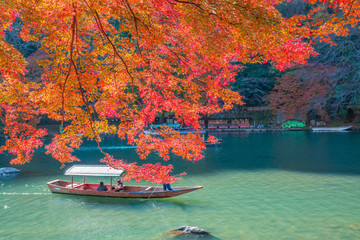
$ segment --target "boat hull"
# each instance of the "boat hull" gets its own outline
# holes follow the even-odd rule
[[[86,184],[75,182],[71,185],[71,181],[55,180],[54,181],[48,182],[47,185],[52,193],[69,194],[73,195],[94,196],[108,197],[125,198],[166,198],[178,196],[187,193],[203,188],[202,186],[188,187],[174,187],[172,191],[164,191],[162,187],[155,187],[133,186],[124,186],[124,190],[119,192],[113,191],[97,191],[98,184]],[[110,189],[110,185],[106,185],[108,189]]]
[[[339,127],[314,127],[310,130],[315,131],[345,131],[351,128],[353,126],[341,126]]]

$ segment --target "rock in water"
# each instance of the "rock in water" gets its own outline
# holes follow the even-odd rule
[[[181,226],[181,227],[175,230],[170,231],[166,233],[166,239],[194,239],[219,240],[217,237],[213,236],[207,231],[203,229],[197,227],[187,226]]]
[[[179,228],[175,230],[177,231],[181,231],[185,233],[192,234],[198,234],[205,235],[209,235],[209,232],[203,229],[197,227],[187,226],[182,226]]]
[[[15,176],[20,173],[20,170],[16,169],[17,168],[7,167],[3,167],[5,168],[0,168],[0,178],[10,177]]]

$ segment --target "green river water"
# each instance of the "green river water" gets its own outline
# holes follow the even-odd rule
[[[203,189],[174,198],[149,200],[90,197],[51,194],[45,183],[55,179],[70,179],[63,175],[64,169],[60,169],[60,164],[40,151],[36,153],[31,163],[16,167],[22,170],[20,174],[12,178],[0,179],[0,239],[166,239],[166,232],[184,225],[197,226],[211,232],[215,239],[360,239],[360,133],[349,132],[344,133],[275,132],[243,133],[211,133],[223,139],[223,145],[210,147],[206,150],[204,159],[194,163],[175,158],[168,162],[176,167],[175,173],[186,171],[188,175],[184,176],[184,180],[176,183],[171,186],[182,186],[203,185]],[[118,158],[140,162],[134,148],[115,138],[108,137],[103,142],[104,149]],[[102,156],[94,144],[89,142],[74,153],[87,164],[95,164]],[[8,166],[12,155],[2,154],[0,158],[0,167]],[[110,181],[106,178],[88,177],[87,182]],[[149,161],[155,161],[158,157],[151,155]]]

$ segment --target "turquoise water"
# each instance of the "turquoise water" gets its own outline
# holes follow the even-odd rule
[[[118,199],[93,197],[86,197],[51,194],[44,183],[59,178],[69,178],[64,176],[59,164],[41,152],[35,155],[32,163],[21,166],[22,173],[14,178],[0,180],[0,239],[165,239],[164,233],[184,225],[198,226],[209,231],[218,239],[360,239],[360,133],[328,133],[281,132],[277,133],[217,133],[213,135],[223,138],[223,145],[207,148],[204,159],[194,164],[174,158],[169,162],[175,165],[177,172],[187,171],[184,181],[176,183],[172,186],[204,185],[203,189],[174,198],[158,200]],[[129,161],[141,161],[136,157],[135,149],[116,139],[108,138],[103,143],[108,152]],[[101,156],[93,143],[87,143],[74,153],[86,163],[95,163]],[[0,156],[0,167],[7,166],[11,156],[4,154]],[[108,179],[95,178],[86,178],[94,182]],[[149,160],[156,161],[155,155]]]

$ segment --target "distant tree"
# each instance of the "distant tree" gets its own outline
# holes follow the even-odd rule
[[[358,29],[354,28],[349,32],[349,36],[333,36],[332,40],[335,44],[331,45],[321,42],[315,44],[315,48],[319,54],[309,60],[309,65],[295,68],[287,71],[283,78],[278,78],[275,89],[270,95],[271,103],[286,113],[288,117],[293,117],[294,112],[303,114],[313,118],[319,116],[326,119],[331,118],[336,119],[349,113],[353,114],[354,109],[360,109],[360,33]],[[315,96],[309,95],[319,82],[326,92],[321,91],[321,95]],[[293,88],[288,88],[293,85]]]
[[[307,15],[313,8],[314,10],[314,5],[311,4],[306,1],[300,0],[295,0],[291,1],[286,1],[276,6],[276,7],[282,15],[283,17],[288,18],[292,17],[296,15]]]
[[[36,51],[40,48],[40,42],[30,41],[28,42],[21,39],[19,35],[22,29],[23,23],[20,17],[17,17],[8,31],[4,31],[5,35],[5,40],[10,44],[14,46],[14,48],[18,50],[25,58],[29,56],[31,54]]]
[[[327,111],[325,111],[329,86],[329,75],[332,71],[328,67],[312,66],[303,66],[305,67],[295,69],[279,78],[277,78],[277,82],[273,90],[268,96],[272,105],[277,107],[275,108],[281,111],[286,118],[294,118],[296,114],[305,117],[309,117],[320,116],[324,119],[328,119]]]
[[[334,37],[333,40],[335,44],[334,46],[329,46],[328,44],[318,43],[315,47],[320,54],[318,56],[311,60],[311,64],[327,66],[336,70],[330,76],[328,84],[330,85],[328,96],[326,109],[330,116],[335,118],[342,114],[346,114],[349,109],[360,108],[360,33],[359,29],[355,28],[349,32],[349,36],[343,37]]]
[[[268,101],[267,96],[274,85],[276,76],[279,76],[279,71],[275,69],[269,64],[251,64],[245,65],[243,69],[237,73],[235,82],[231,84],[232,89],[240,93],[240,95],[244,97],[243,101],[246,103],[246,106],[258,106],[267,105]]]

